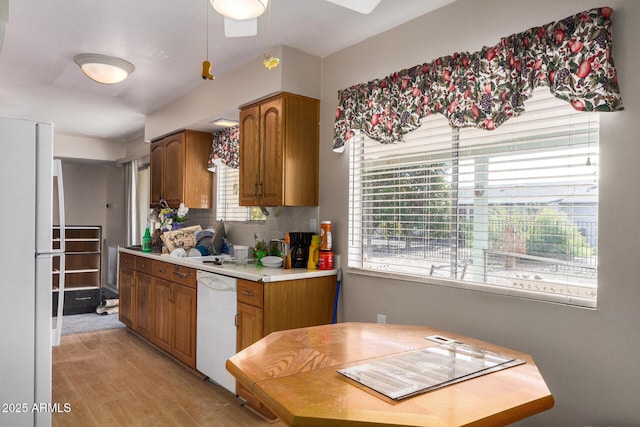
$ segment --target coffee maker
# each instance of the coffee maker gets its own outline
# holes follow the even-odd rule
[[[307,268],[307,265],[309,253],[309,248],[313,234],[312,232],[290,232],[289,234],[291,247],[290,251],[291,261],[291,268]]]

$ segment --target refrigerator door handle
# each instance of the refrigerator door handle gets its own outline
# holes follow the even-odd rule
[[[58,278],[59,282],[58,291],[57,316],[55,320],[55,326],[52,330],[51,339],[52,346],[59,346],[61,338],[63,319],[64,298],[65,284],[65,258],[64,254],[53,254],[54,257],[59,257],[59,276]]]
[[[64,253],[66,249],[65,248],[65,228],[66,224],[65,219],[64,194],[64,190],[62,168],[61,160],[57,159],[53,159],[53,175],[57,180],[58,206],[60,233],[60,245],[58,250],[52,251],[55,253]]]
[[[65,285],[65,234],[65,228],[64,191],[61,160],[57,159],[53,159],[53,175],[57,180],[59,218],[60,232],[60,242],[59,249],[54,251],[52,255],[59,257],[59,276],[58,297],[56,325],[52,330],[52,346],[59,346],[61,337],[63,318],[64,297]]]

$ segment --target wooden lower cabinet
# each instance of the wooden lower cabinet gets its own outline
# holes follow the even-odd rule
[[[123,256],[121,254],[121,259],[119,273],[119,320],[128,327],[133,329],[134,321],[133,314],[134,316],[133,310],[135,283],[135,270],[124,266],[122,260]]]
[[[151,275],[139,272],[136,272],[135,297],[136,320],[135,318],[136,331],[145,338],[149,339],[151,335],[152,323],[152,308],[151,304],[152,294],[152,282],[153,278]]]
[[[119,320],[127,326],[145,338],[149,339],[151,335],[151,312],[152,282],[153,278],[151,274],[151,260],[126,254],[120,254],[119,283]]]
[[[196,369],[196,322],[197,299],[196,269],[121,252],[119,274],[119,318],[126,326],[189,367]],[[279,281],[266,283],[237,279],[237,351],[241,351],[270,333],[276,331],[331,323],[337,280],[336,275],[315,278]],[[237,393],[251,407],[269,418],[276,419],[275,415],[248,390],[237,382]]]
[[[196,270],[191,268],[154,260],[153,265],[153,316],[151,341],[191,368],[196,368],[196,327],[197,293]]]
[[[153,326],[150,340],[156,345],[167,352],[171,353],[172,325],[173,321],[172,316],[171,290],[172,286],[171,282],[163,279],[155,278],[153,284],[152,322]]]
[[[272,282],[266,284],[238,279],[237,290],[237,351],[240,351],[274,331],[305,327],[331,323],[337,280],[336,275],[316,278]],[[271,419],[278,418],[266,407],[247,389],[237,382],[237,394],[245,400],[250,407]]]
[[[237,314],[238,312],[237,347],[239,351],[254,343],[263,337],[263,309],[246,304],[238,303]]]
[[[197,308],[196,289],[176,284],[175,283],[172,294],[173,312],[173,320],[172,349],[171,353],[177,358],[194,369],[196,365],[196,312]]]
[[[132,330],[186,365],[195,369],[196,349],[196,322],[197,296],[195,270],[137,256],[121,253],[120,258],[119,281],[120,305],[119,320]]]
[[[190,367],[195,368],[196,346],[196,309],[197,305],[196,294],[196,289],[158,278],[154,278],[153,293],[153,316],[151,342],[172,355]]]

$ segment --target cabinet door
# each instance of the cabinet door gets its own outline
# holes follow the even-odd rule
[[[261,205],[270,206],[283,205],[284,149],[284,98],[280,97],[263,103],[260,107],[261,122],[260,127],[261,149],[260,157],[261,161],[260,170],[260,179],[259,184],[261,191]]]
[[[172,342],[171,341],[173,329],[173,314],[171,301],[172,285],[169,281],[153,277],[152,300],[152,312],[151,341],[160,348],[171,353]]]
[[[263,337],[263,309],[242,303],[238,303],[237,348],[238,352],[256,342]]]
[[[238,303],[237,340],[237,350],[238,352],[256,342],[263,337],[263,309],[250,305],[242,303]],[[240,383],[236,382],[236,393],[245,400],[249,406],[262,414],[268,419],[274,420],[278,417],[270,411],[258,398]]]
[[[260,150],[259,127],[259,106],[254,106],[240,112],[239,145],[239,156],[240,168],[239,183],[240,187],[239,204],[242,206],[255,206],[259,204],[257,195],[260,176]]]
[[[120,268],[119,273],[119,320],[132,329],[134,325],[134,314],[133,310],[134,298],[135,283],[134,270],[127,268]]]
[[[151,144],[150,151],[150,202],[152,206],[157,205],[160,199],[164,196],[163,191],[163,164],[164,146],[162,141],[158,141]]]
[[[164,198],[171,207],[177,208],[184,197],[184,185],[185,143],[185,137],[184,133],[179,133],[168,137],[163,140],[164,147],[163,164],[163,172],[164,176],[163,183]]]
[[[327,276],[293,280],[277,281],[264,286],[264,334],[267,335],[271,332],[319,325],[331,323],[337,283],[337,276]]]
[[[135,331],[144,337],[149,339],[151,335],[152,313],[151,307],[152,299],[152,276],[141,272],[136,272],[136,320]]]
[[[172,301],[174,313],[173,336],[172,340],[173,344],[171,353],[178,359],[191,367],[195,368],[196,348],[196,289],[172,283]]]

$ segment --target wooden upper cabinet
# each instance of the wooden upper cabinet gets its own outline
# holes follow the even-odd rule
[[[239,204],[242,206],[255,206],[259,205],[258,194],[258,183],[260,179],[260,159],[259,116],[260,107],[254,106],[240,111],[240,126],[239,131],[241,147],[239,153],[240,174],[239,181],[240,185]]]
[[[240,113],[240,205],[245,206],[318,206],[319,141],[319,100],[287,93],[281,93],[270,98],[242,107]]]
[[[285,143],[284,138],[284,107],[285,99],[280,97],[266,102],[261,107],[261,116],[262,140],[260,158],[263,166],[260,170],[260,179],[262,183],[261,194],[263,205],[268,206],[284,205],[283,182],[285,169],[284,168],[284,147]]]
[[[184,189],[186,165],[185,164],[185,133],[180,133],[165,138],[163,142],[164,148],[163,168],[164,176],[163,186],[164,194],[164,198],[170,206],[178,206],[184,197]],[[185,202],[189,207],[191,205]]]
[[[163,188],[163,171],[164,145],[161,140],[151,144],[150,151],[150,201],[152,206],[157,206],[160,199],[164,195]]]
[[[185,130],[153,142],[150,149],[150,168],[151,184],[150,201],[152,207],[158,206],[159,198],[164,198],[170,207],[177,208],[181,202],[190,208],[197,208],[208,209],[212,207],[213,184],[213,175],[206,169],[211,149],[212,137],[210,133]]]

